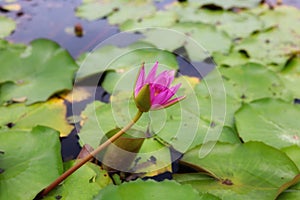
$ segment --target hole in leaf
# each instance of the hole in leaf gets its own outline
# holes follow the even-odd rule
[[[11,127],[15,126],[15,124],[11,122],[10,122],[5,125],[9,128],[13,128]]]
[[[300,104],[300,99],[296,98],[294,100],[294,104]]]

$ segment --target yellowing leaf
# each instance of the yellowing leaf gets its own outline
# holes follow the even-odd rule
[[[30,106],[26,106],[23,104],[15,104],[4,107],[0,107],[0,126],[2,129],[9,128],[19,130],[29,130],[33,127],[37,125],[41,125],[50,127],[59,131],[61,136],[66,136],[70,133],[73,128],[67,121],[65,117],[66,113],[66,108],[62,99],[54,98],[44,103],[40,103],[34,104]]]

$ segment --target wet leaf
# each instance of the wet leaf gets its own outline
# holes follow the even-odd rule
[[[276,99],[262,99],[246,104],[235,114],[236,124],[237,130],[241,138],[245,141],[261,141],[276,148],[282,148],[294,145],[300,146],[300,126],[298,122],[298,119],[300,115],[300,106],[280,100]]]
[[[0,168],[6,170],[0,174],[0,199],[25,199],[32,200],[42,189],[48,185],[62,173],[63,169],[60,148],[59,133],[52,129],[40,126],[37,126],[30,131],[12,130],[0,130],[0,146],[5,152],[5,154],[0,154]]]
[[[207,192],[223,199],[228,199],[232,200],[237,199],[260,199],[264,200],[273,199],[276,195],[278,189],[285,183],[293,179],[299,172],[299,171],[293,162],[283,153],[276,149],[259,142],[250,142],[243,144],[227,144],[217,143],[206,157],[199,158],[199,153],[201,146],[193,149],[185,154],[182,159],[184,163],[197,169],[205,170],[210,176],[204,175],[191,174],[189,178],[184,175],[176,175],[174,179],[182,183],[190,184],[200,192]]]
[[[97,200],[129,200],[134,199],[155,200],[159,199],[170,200],[180,200],[184,199],[195,200],[200,200],[204,199],[194,190],[190,186],[186,185],[181,185],[173,181],[169,181],[157,182],[151,180],[147,181],[138,180],[131,182],[125,183],[119,186],[115,186],[111,185],[102,190],[94,199]],[[214,199],[210,197],[205,200]]]
[[[0,114],[1,112],[0,121],[0,125],[1,129],[9,128],[17,130],[29,130],[38,125],[42,125],[45,126],[50,127],[60,132],[60,136],[66,136],[70,133],[73,128],[67,121],[65,117],[66,115],[66,108],[62,99],[52,99],[44,103],[40,103],[34,104],[30,106],[27,106],[23,104],[15,104],[3,107],[0,107]],[[8,125],[11,124],[11,127]]]
[[[1,50],[0,58],[1,62],[0,77],[0,103],[2,104],[16,98],[26,97],[27,99],[26,104],[31,104],[37,102],[46,100],[55,93],[72,88],[72,83],[75,70],[77,70],[77,65],[68,52],[60,47],[54,42],[44,39],[33,40],[30,46],[21,50],[13,48],[13,49],[8,48]]]
[[[78,199],[92,199],[94,195],[98,194],[99,191],[112,183],[112,182],[108,174],[105,170],[100,169],[100,167],[92,163],[88,162],[71,175],[56,189],[51,192],[45,197],[42,199],[54,199],[59,196],[63,199],[67,200]],[[75,162],[72,161],[69,165],[72,166]]]
[[[7,37],[8,36],[15,30],[16,26],[16,22],[12,19],[8,18],[4,16],[0,16],[0,27],[1,25],[0,34],[0,39],[3,38]]]

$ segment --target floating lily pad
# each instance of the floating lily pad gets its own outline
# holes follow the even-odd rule
[[[136,42],[127,47],[119,48],[115,46],[104,46],[89,54],[82,55],[77,62],[80,64],[80,68],[77,74],[77,78],[81,78],[86,77],[90,75],[100,73],[106,71],[113,70],[117,70],[117,72],[122,73],[126,72],[131,69],[135,67],[140,67],[143,62],[147,64],[149,63],[153,65],[158,60],[162,65],[166,65],[170,68],[177,69],[178,65],[175,56],[171,53],[167,51],[158,49],[153,45],[149,43],[140,42]],[[130,80],[136,80],[135,79]]]
[[[66,116],[66,107],[62,99],[52,99],[44,103],[39,103],[28,106],[26,106],[23,104],[15,104],[3,107],[0,107],[0,113],[2,113],[0,117],[0,128],[4,129],[9,128],[16,130],[30,130],[37,125],[41,125],[50,127],[59,131],[61,136],[66,136],[70,133],[73,128],[74,127],[67,123]]]
[[[42,199],[56,199],[59,197],[66,200],[79,199],[92,199],[94,195],[98,194],[99,191],[112,183],[112,182],[107,172],[103,170],[98,166],[91,163],[87,163],[84,165],[71,175],[59,186],[45,197]],[[71,163],[70,167],[73,165]]]
[[[179,16],[178,18],[180,22],[200,22],[213,25],[219,30],[222,30],[229,34],[231,38],[235,38],[246,37],[256,31],[261,30],[265,27],[263,23],[258,17],[251,13],[246,11],[243,11],[235,13],[230,11],[219,10],[215,11],[216,10],[202,9],[196,9],[191,6],[185,6],[174,4],[174,6],[169,8],[171,10],[176,12]]]
[[[300,183],[296,184],[295,186],[293,186],[282,193],[277,199],[278,200],[295,200],[300,198]]]
[[[289,6],[283,6],[275,6],[274,9],[268,10],[265,11],[260,14],[259,17],[264,23],[266,28],[274,27],[278,27],[280,29],[284,31],[291,36],[295,36],[300,34],[300,29],[297,25],[296,27],[295,24],[299,23],[300,16],[300,12],[297,8]]]
[[[204,199],[189,185],[181,185],[173,181],[169,181],[157,182],[149,180],[145,181],[138,180],[133,182],[125,183],[119,186],[109,186],[100,191],[98,195],[93,199],[98,200],[129,200],[134,199],[155,200],[159,199],[170,200],[180,200],[184,199],[195,200],[200,200]],[[206,200],[214,199],[215,198],[206,196]]]
[[[300,152],[300,147],[296,145],[294,145],[292,146],[283,148],[283,149],[280,150],[284,152],[294,161],[294,162],[297,166],[300,171],[300,156],[299,158]]]
[[[149,0],[145,1],[138,0],[132,1],[127,1],[125,0],[126,3],[120,4],[117,9],[115,13],[114,13],[108,17],[108,20],[110,24],[119,24],[123,23],[128,20],[139,20],[152,15],[156,12],[156,10],[155,6],[151,4]],[[130,15],[127,14],[130,13]]]
[[[155,15],[147,17],[141,19],[133,20],[132,19],[130,20],[125,21],[124,23],[120,25],[120,28],[122,31],[134,29],[150,28],[157,27],[168,27],[174,24],[176,24],[175,23],[177,19],[177,15],[173,12],[163,11],[159,11],[155,13]]]
[[[0,77],[0,104],[7,103],[16,99],[23,98],[27,99],[26,104],[31,104],[37,102],[46,100],[55,93],[64,90],[71,89],[75,70],[77,70],[77,65],[68,52],[60,47],[54,42],[44,39],[39,39],[30,43],[32,44],[22,51],[8,48],[1,51],[0,58],[1,62]]]
[[[0,144],[1,148],[4,152],[4,154],[0,154],[0,167],[3,171],[0,175],[0,199],[19,199],[30,200],[34,198],[43,188],[47,186],[53,181],[62,173],[63,169],[60,148],[59,133],[52,129],[40,126],[37,126],[30,131],[10,130],[0,130]]]
[[[124,22],[130,19],[137,20],[154,14],[156,10],[154,5],[152,5],[152,1],[149,0],[145,1],[138,0],[130,1],[123,0],[119,1],[105,0],[97,1],[99,0],[84,0],[80,6],[76,10],[76,15],[83,18],[90,20],[101,19],[99,18],[108,17],[108,21],[112,24],[119,24]],[[130,13],[130,15],[127,14]]]
[[[197,5],[202,5],[200,6],[209,5],[215,5],[223,8],[226,9],[237,7],[242,8],[253,8],[257,6],[258,6],[261,1],[259,0],[228,0],[224,1],[214,0],[189,0],[190,3],[194,3]]]
[[[236,124],[237,130],[241,138],[245,141],[261,141],[267,144],[277,148],[282,148],[294,145],[300,146],[300,124],[298,123],[298,119],[300,115],[300,106],[280,100],[274,99],[262,99],[245,105],[235,114]]]
[[[298,86],[300,85],[300,57],[295,57],[289,61],[286,65],[284,69],[279,74],[282,78],[284,83],[288,89],[292,92],[294,98],[296,98],[300,99],[300,91]]]
[[[116,7],[117,9],[116,4],[115,4],[111,2],[99,1],[83,0],[81,5],[80,6],[76,8],[76,13],[75,11],[76,16],[89,20],[94,20],[106,17],[107,16],[113,12]]]
[[[0,27],[1,25],[0,34],[0,38],[3,38],[10,35],[15,29],[16,27],[16,22],[12,19],[8,18],[4,16],[0,16]]]
[[[241,199],[259,199],[266,200],[275,198],[277,191],[283,184],[292,180],[299,172],[299,171],[295,164],[282,152],[274,148],[259,142],[250,142],[243,144],[227,144],[217,143],[206,157],[200,158],[199,153],[201,146],[193,149],[185,154],[182,159],[184,163],[199,170],[204,170],[211,176],[194,174],[188,175],[192,178],[186,178],[185,175],[179,175],[174,179],[182,183],[190,184],[200,192],[206,192],[213,194],[222,199],[238,200]]]
[[[258,60],[248,58],[246,55],[240,52],[233,51],[233,52],[228,53],[226,54],[218,52],[213,53],[213,55],[212,56],[217,65],[223,67],[234,67],[244,65],[250,62],[251,63],[253,63],[264,64]]]
[[[171,27],[171,28],[175,30],[185,34],[190,37],[190,38],[185,41],[184,46],[188,53],[190,59],[194,61],[202,61],[209,56],[210,58],[209,53],[217,52],[228,53],[231,47],[231,41],[229,37],[225,32],[217,30],[215,26],[210,25],[201,23],[179,23]],[[205,49],[206,51],[202,52],[198,49]]]
[[[231,68],[221,67],[216,69],[206,76],[200,84],[196,85],[195,90],[201,110],[201,118],[209,122],[212,120],[216,125],[224,123],[230,127],[234,127],[234,114],[240,107],[243,102],[249,102],[258,99],[267,97],[280,98],[287,100],[292,100],[292,96],[286,88],[282,81],[275,72],[269,70],[265,67],[261,65],[253,63],[249,63],[244,65],[238,66]],[[226,104],[226,110],[224,109]]]
[[[227,93],[235,93],[235,97],[241,101],[245,102],[249,102],[258,99],[268,97],[276,98],[280,98],[286,100],[292,100],[292,96],[278,75],[274,72],[268,69],[264,66],[259,64],[253,63],[248,63],[244,65],[231,68],[220,68],[222,76],[227,83],[226,86],[229,85],[231,86],[227,89],[226,87]]]
[[[238,44],[234,48],[235,50],[240,51],[242,50],[247,52],[247,53],[251,59],[259,60],[266,65],[271,65],[275,66],[275,70],[281,70],[292,55],[293,55],[297,52],[299,52],[299,48],[298,44],[300,43],[300,37],[295,33],[294,35],[290,34],[287,34],[285,30],[275,27],[275,28],[262,32],[253,35],[243,40]]]

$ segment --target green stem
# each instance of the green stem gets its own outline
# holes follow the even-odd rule
[[[99,146],[88,155],[82,159],[73,166],[66,171],[54,181],[40,193],[41,195],[39,196],[43,197],[49,193],[52,190],[59,184],[83,165],[94,157],[101,151],[107,147],[107,146],[115,141],[121,136],[137,122],[141,116],[142,116],[143,112],[139,111],[137,113],[130,123],[128,124],[113,136]]]

